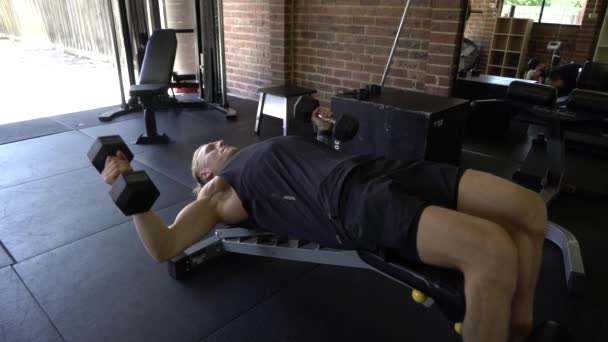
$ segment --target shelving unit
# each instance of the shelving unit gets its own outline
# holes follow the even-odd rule
[[[529,41],[533,24],[533,20],[528,19],[510,18],[498,18],[496,24],[493,40],[489,54],[488,65],[486,70],[486,74],[499,76],[512,77],[520,77],[527,63],[526,59]]]
[[[603,23],[601,32],[598,41],[594,58],[594,62],[604,63],[608,63],[608,10],[606,13]]]

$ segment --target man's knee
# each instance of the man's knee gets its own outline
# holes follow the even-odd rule
[[[505,228],[492,221],[475,216],[439,207],[429,206],[423,212],[419,222],[417,234],[417,248],[422,261],[428,264],[445,267],[458,268],[465,274],[465,278],[476,279],[482,281],[493,281],[508,287],[514,286],[517,280],[518,268],[518,250],[513,240]]]
[[[545,203],[537,193],[511,182],[490,174],[479,171],[467,170],[462,179],[459,192],[459,210],[480,217],[502,224],[515,227],[532,236],[545,236],[547,220],[547,212]]]
[[[547,208],[545,202],[537,193],[521,187],[517,187],[515,199],[519,204],[519,211],[513,218],[518,226],[525,228],[527,233],[542,238],[546,235],[548,220]]]
[[[517,282],[518,268],[518,253],[516,245],[505,230],[501,227],[490,222],[480,229],[476,229],[480,234],[478,244],[478,248],[474,252],[475,256],[464,270],[465,277],[474,278],[479,281],[503,288],[507,290],[514,290]]]

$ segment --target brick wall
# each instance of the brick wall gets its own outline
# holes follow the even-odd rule
[[[466,24],[464,36],[465,37],[475,42],[480,49],[480,70],[485,71],[487,64],[489,51],[491,47],[493,33],[495,29],[496,17],[499,16],[500,5],[496,8],[490,8],[489,5],[495,3],[495,0],[471,0],[471,10],[480,10],[484,13],[471,13],[470,17]]]
[[[319,90],[318,98],[325,104],[340,89],[356,88],[371,83],[380,83],[384,69],[403,10],[403,1],[387,0],[339,1],[331,2],[319,0],[297,1],[295,30],[296,34],[295,49],[295,82]],[[414,89],[431,93],[449,94],[456,46],[460,39],[457,33],[461,18],[461,10],[457,1],[414,1],[407,18],[386,85],[404,89]]]
[[[429,56],[426,67],[426,83],[424,89],[426,93],[448,96],[451,95],[453,84],[457,70],[462,39],[462,34],[464,30],[464,12],[466,1],[462,0],[431,0],[428,4],[431,10],[431,34],[429,46]]]
[[[277,29],[271,22],[271,6],[269,0],[223,0],[225,47],[227,85],[229,94],[240,97],[251,98],[256,98],[258,88],[268,86],[272,83],[271,60],[271,30]]]
[[[595,51],[595,46],[602,24],[608,0],[598,0],[598,19],[590,19],[588,14],[593,12],[595,1],[589,0],[582,25],[578,26],[534,23],[528,51],[528,58],[533,56],[546,63],[550,62],[551,54],[546,48],[549,41],[556,40],[563,41],[561,54],[563,62],[575,61],[581,63],[587,60],[591,60]],[[488,5],[492,0],[472,0],[473,8],[483,7],[484,14],[472,14],[465,27],[465,36],[485,46],[490,45],[496,20],[491,16],[491,10]],[[482,71],[487,63],[487,50],[482,48]],[[498,0],[497,9],[499,14],[502,7],[502,1]]]
[[[404,6],[404,0],[264,0],[248,1],[224,0],[226,43],[226,53],[229,93],[239,96],[255,98],[257,87],[288,82],[317,89],[319,98],[325,106],[332,95],[341,89],[358,87],[372,83],[379,83],[388,57]],[[414,89],[436,94],[448,95],[451,91],[461,37],[464,0],[413,0],[386,85],[404,89]]]
[[[273,85],[291,83],[293,79],[293,24],[294,6],[296,1],[290,0],[272,0],[270,3],[270,41],[271,63],[271,82]]]

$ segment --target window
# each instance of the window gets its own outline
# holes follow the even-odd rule
[[[571,25],[581,25],[588,0],[504,0],[501,17],[511,17],[533,19],[535,22]]]

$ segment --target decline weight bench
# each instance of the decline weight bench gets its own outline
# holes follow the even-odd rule
[[[461,323],[464,319],[465,305],[462,272],[417,263],[404,263],[390,254],[361,251],[332,249],[323,247],[316,243],[292,238],[286,235],[257,231],[237,227],[235,228],[216,228],[214,234],[202,240],[168,262],[169,273],[175,280],[182,280],[206,262],[227,253],[234,253],[269,257],[289,260],[372,270],[412,289],[412,299],[428,308],[435,303],[445,316],[455,323],[455,330],[460,333]],[[562,259],[554,261],[563,264],[566,284],[570,295],[583,295],[585,274],[578,241],[568,230],[550,222],[546,240],[560,250]]]

